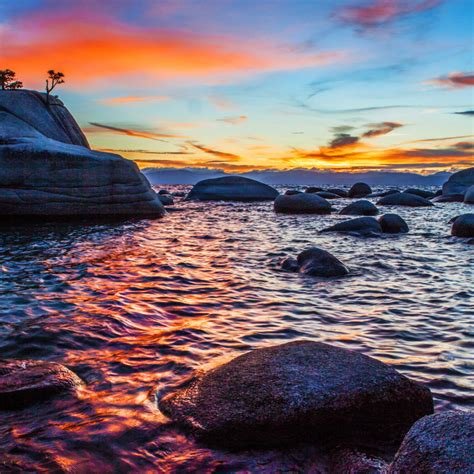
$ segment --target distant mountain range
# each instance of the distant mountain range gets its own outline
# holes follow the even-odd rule
[[[271,185],[350,185],[356,182],[364,182],[372,186],[441,186],[449,177],[452,173],[440,172],[429,175],[422,175],[414,173],[373,171],[360,173],[337,172],[302,169],[295,169],[286,171],[274,170],[255,171],[238,174]],[[204,168],[146,168],[141,171],[153,185],[160,185],[185,184],[192,185],[204,179],[220,177],[230,175],[224,171]]]

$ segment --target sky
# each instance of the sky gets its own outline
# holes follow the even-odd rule
[[[390,170],[429,173],[462,169],[474,164],[474,1],[468,0],[146,0],[0,0],[0,69],[13,69],[27,88],[43,90],[47,69],[63,71],[66,82],[55,90],[79,122],[94,149],[115,152],[138,163],[142,167],[204,167],[236,172],[264,169],[285,169],[302,168],[341,171]]]

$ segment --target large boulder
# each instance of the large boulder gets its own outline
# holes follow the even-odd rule
[[[414,422],[433,411],[433,401],[429,389],[407,378],[388,365],[360,353],[322,343],[301,340],[249,352],[204,373],[198,373],[175,391],[164,395],[158,402],[161,411],[205,441],[234,448],[276,446],[301,440],[310,441],[350,440],[355,444],[399,442]]]
[[[372,194],[372,190],[370,186],[365,183],[355,183],[350,189],[348,193],[348,197],[351,198],[358,198],[365,197],[371,194]]]
[[[390,214],[385,214],[379,217],[378,220],[383,232],[392,234],[401,233],[406,233],[409,231],[409,227],[403,218],[396,214],[392,214],[388,213]]]
[[[340,211],[339,214],[344,215],[361,215],[370,216],[377,215],[379,212],[377,208],[374,204],[367,200],[360,200],[351,203]]]
[[[451,175],[447,182],[443,186],[443,196],[451,196],[456,198],[462,202],[465,194],[469,187],[474,186],[474,166],[455,173]]]
[[[218,178],[202,180],[195,185],[187,196],[186,200],[211,201],[260,201],[273,200],[279,195],[278,191],[271,187],[258,181],[249,178],[238,176],[227,176]]]
[[[421,207],[428,207],[433,206],[433,203],[427,199],[420,196],[414,194],[410,194],[406,192],[396,193],[388,195],[380,199],[377,203],[377,205],[396,206]]]
[[[463,214],[455,218],[452,225],[451,234],[457,237],[474,237],[474,213],[469,213],[467,214]]]
[[[464,196],[464,203],[469,204],[474,204],[474,184],[467,189],[467,190]]]
[[[421,189],[415,188],[409,188],[404,191],[404,192],[410,194],[417,195],[426,199],[429,199],[434,197],[435,195],[435,193]]]
[[[296,259],[289,257],[285,258],[281,263],[282,269],[290,271],[299,272],[307,275],[325,278],[338,277],[347,275],[349,272],[348,268],[338,259],[330,253],[322,249],[316,247],[312,247],[300,253]]]
[[[388,474],[404,474],[408,473],[427,474],[466,474],[474,472],[474,416],[473,412],[455,411],[447,411],[424,417],[416,422],[405,437],[401,446],[394,460],[387,470]]]
[[[279,195],[274,202],[274,208],[275,212],[280,213],[298,214],[302,213],[311,214],[327,214],[331,213],[331,206],[329,202],[316,194],[306,193],[298,193],[291,195]]]
[[[50,362],[31,360],[0,360],[0,409],[14,409],[23,408],[35,403],[49,399],[59,394],[68,392],[74,394],[82,384],[81,380],[72,372],[65,367],[59,364]]]
[[[365,234],[382,233],[382,229],[380,224],[375,218],[371,217],[361,217],[341,222],[320,231],[323,232],[331,232],[354,233],[363,235]]]
[[[54,98],[49,106],[45,103],[44,94],[26,91],[0,91],[0,216],[90,216],[147,215],[159,216],[164,214],[164,209],[157,196],[135,163],[114,154],[97,152],[90,149],[79,127],[60,101]]]

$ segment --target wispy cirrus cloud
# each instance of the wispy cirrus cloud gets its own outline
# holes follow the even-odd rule
[[[454,112],[454,114],[460,115],[473,116],[474,116],[474,110],[465,110],[467,111]]]
[[[369,124],[370,129],[362,134],[362,137],[369,138],[385,135],[389,133],[394,130],[403,126],[403,124],[396,122],[391,122],[387,121],[385,122],[377,123],[373,124]]]
[[[210,148],[204,145],[190,141],[187,142],[187,143],[197,149],[204,152],[224,159],[227,161],[236,161],[241,160],[241,157],[235,154],[225,152]]]
[[[216,119],[217,121],[226,123],[232,125],[237,125],[245,121],[249,118],[245,115],[241,115],[239,116],[233,116]]]
[[[171,97],[167,96],[153,95],[148,96],[127,96],[107,98],[103,99],[99,99],[98,102],[108,105],[119,105],[135,103],[151,102],[156,101],[163,102],[167,101],[171,99]]]
[[[107,131],[118,134],[126,135],[134,137],[143,138],[160,141],[166,141],[162,139],[169,138],[190,138],[183,135],[155,132],[147,130],[140,130],[128,128],[124,128],[95,122],[90,122],[91,127],[87,127],[83,129],[85,133],[97,133],[100,129]]]
[[[424,83],[435,86],[453,89],[457,89],[474,86],[474,72],[452,72],[450,74],[426,81]]]

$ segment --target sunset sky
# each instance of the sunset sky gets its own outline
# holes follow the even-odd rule
[[[474,103],[473,0],[259,0],[18,0],[14,2],[0,0],[0,69],[14,69],[27,88],[44,88],[45,71],[52,68],[65,72],[66,82],[57,92],[83,127],[93,148],[114,151],[138,162],[140,166],[205,167],[232,170],[307,168],[354,170],[378,169],[409,170],[426,173],[463,168],[473,164]]]

